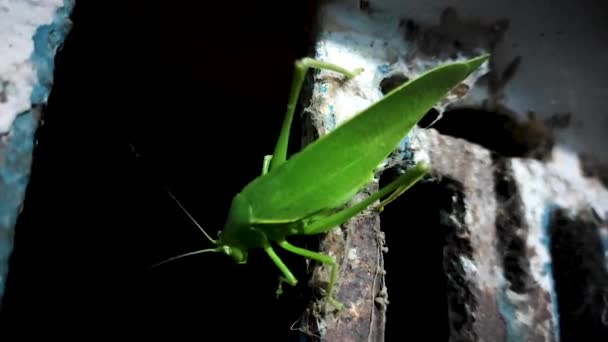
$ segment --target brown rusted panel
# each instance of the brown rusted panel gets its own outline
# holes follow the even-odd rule
[[[344,309],[340,311],[333,310],[333,306],[313,302],[300,329],[306,332],[316,341],[339,341],[343,342],[376,341],[384,341],[387,298],[384,282],[383,250],[384,246],[384,239],[380,227],[378,215],[372,211],[362,213],[323,237],[320,244],[320,251],[327,253],[335,257],[339,265],[339,274],[334,294],[337,300],[344,304]],[[311,282],[315,288],[326,288],[330,268],[319,266],[315,269]],[[366,190],[375,192],[377,185],[373,184]],[[356,201],[366,194],[362,193]]]

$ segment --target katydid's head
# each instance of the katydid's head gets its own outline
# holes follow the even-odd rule
[[[171,258],[156,264],[155,266],[177,259],[193,255],[210,252],[217,252],[222,253],[232,258],[237,263],[242,264],[247,262],[247,254],[246,250],[237,246],[233,243],[231,243],[230,234],[224,234],[220,231],[218,234],[218,239],[213,239],[192,216],[173,194],[169,190],[169,194],[172,198],[200,231],[203,233],[209,242],[216,246],[215,248],[204,249],[182,254]],[[241,207],[239,204],[237,207]]]
[[[242,249],[237,247],[226,245],[219,245],[218,249],[222,251],[223,253],[232,258],[235,262],[239,264],[243,264],[246,263],[247,259],[247,253]]]
[[[237,263],[242,264],[246,262],[246,255],[241,248],[236,247],[228,241],[226,241],[226,238],[222,231],[218,231],[218,239],[214,243],[218,246],[217,250],[231,258]]]

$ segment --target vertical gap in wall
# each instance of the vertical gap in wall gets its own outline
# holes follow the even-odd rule
[[[528,228],[523,217],[523,204],[510,168],[509,159],[499,156],[494,152],[492,156],[494,167],[494,177],[495,191],[497,202],[497,208],[495,221],[497,241],[497,250],[499,255],[502,259],[502,263],[504,268],[505,277],[509,283],[509,289],[520,294],[526,293],[530,282],[530,269],[529,261],[526,254],[526,243],[525,239]]]
[[[576,216],[563,209],[556,209],[552,214],[549,222],[550,246],[557,303],[559,315],[561,342],[588,341],[608,341],[608,274],[605,267],[605,261],[599,233],[599,223],[598,219],[591,210],[587,210]]]
[[[380,216],[381,228],[385,232],[388,252],[385,256],[386,278],[386,285],[388,289],[388,301],[386,335],[388,341],[402,341],[418,334],[429,340],[446,340],[460,336],[466,336],[473,332],[471,311],[475,306],[475,300],[469,289],[460,260],[461,256],[470,257],[472,252],[469,242],[459,234],[464,228],[464,208],[462,190],[460,184],[444,177],[440,182],[421,182],[415,185],[395,201],[388,205]],[[387,184],[396,177],[396,171],[391,169],[384,172],[380,180],[381,187]]]

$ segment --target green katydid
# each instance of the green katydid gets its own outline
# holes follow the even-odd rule
[[[218,239],[212,239],[184,208],[170,192],[172,197],[215,247],[183,254],[161,262],[156,265],[187,256],[208,252],[221,252],[231,257],[236,263],[246,264],[250,249],[263,249],[280,270],[279,292],[283,281],[295,287],[297,280],[275,252],[271,243],[300,256],[326,264],[331,268],[329,283],[326,289],[326,300],[338,309],[344,306],[333,297],[332,291],[337,279],[337,263],[331,256],[294,246],[287,241],[288,236],[322,234],[345,222],[385,196],[390,196],[379,205],[380,209],[409,188],[430,170],[426,163],[418,163],[389,184],[365,199],[349,207],[344,208],[356,193],[373,180],[374,171],[430,108],[486,61],[488,56],[484,55],[466,61],[446,64],[432,69],[394,89],[380,100],[354,116],[287,159],[287,148],[289,132],[296,105],[305,75],[309,68],[324,69],[342,74],[349,79],[357,76],[362,70],[349,71],[336,65],[309,58],[297,60],[285,117],[274,153],[263,158],[262,173],[248,184],[233,198],[224,229],[218,232]]]

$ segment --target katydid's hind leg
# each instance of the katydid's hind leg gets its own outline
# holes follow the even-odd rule
[[[420,163],[409,169],[395,180],[381,189],[361,201],[334,214],[317,220],[307,225],[303,228],[301,233],[307,235],[313,235],[323,233],[345,222],[362,211],[376,201],[383,197],[393,193],[388,200],[392,201],[424,176],[429,171],[429,167],[424,163]]]
[[[273,249],[270,243],[266,242],[264,249],[271,259],[280,270],[284,276],[279,276],[279,283],[278,288],[276,292],[277,298],[282,294],[282,287],[283,283],[287,283],[292,286],[297,286],[297,280],[289,269],[283,262]]]
[[[337,278],[337,264],[334,258],[328,255],[316,252],[311,251],[306,249],[295,246],[291,244],[285,240],[282,240],[277,242],[278,245],[284,249],[295,254],[320,262],[329,266],[330,268],[330,276],[329,283],[326,290],[327,301],[339,310],[343,309],[343,304],[337,301],[333,296],[333,291]]]
[[[380,204],[376,207],[379,212],[382,212],[386,206],[395,200],[399,197],[419,180],[431,169],[427,165],[423,163],[419,163],[412,168],[408,170],[403,174],[395,181],[401,183],[401,185],[389,195],[386,199],[382,200]],[[402,181],[399,179],[403,179]]]
[[[395,200],[400,196],[408,189],[409,189],[409,186],[402,186],[396,190],[392,193],[377,206],[377,210],[381,213],[387,205],[394,201]]]

